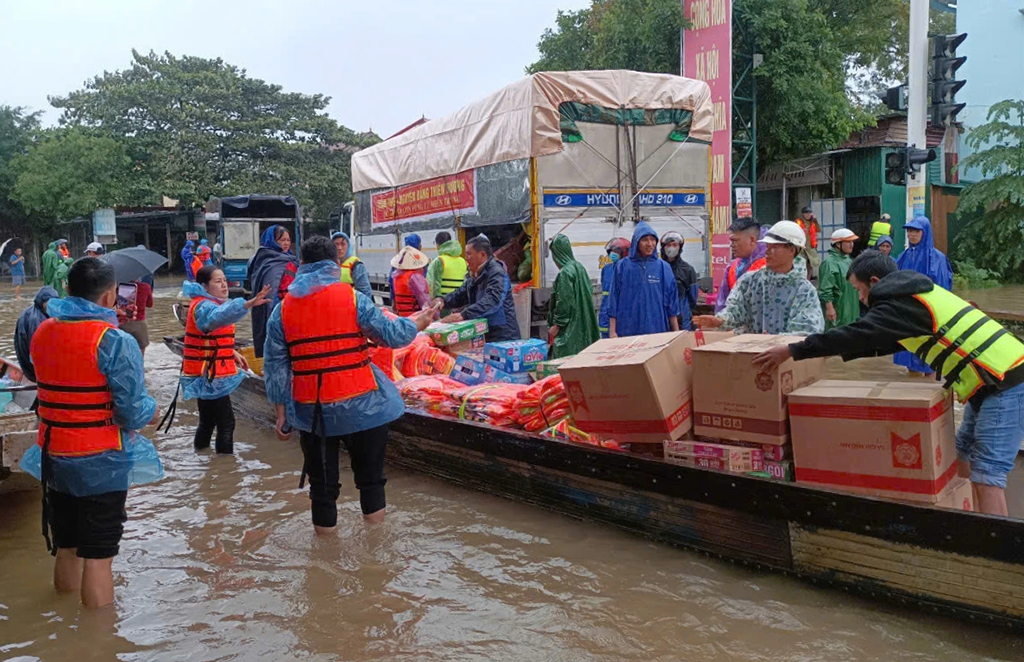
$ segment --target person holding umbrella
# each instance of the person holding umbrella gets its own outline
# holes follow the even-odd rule
[[[198,269],[195,282],[187,281],[183,284],[183,292],[192,299],[187,315],[183,359],[180,381],[185,400],[198,399],[199,422],[194,437],[194,447],[197,451],[209,448],[213,434],[216,429],[215,450],[217,454],[232,454],[235,423],[230,396],[244,378],[249,363],[235,349],[235,323],[241,320],[251,308],[268,303],[272,289],[270,285],[264,286],[253,299],[228,299],[229,293],[228,282],[223,272],[211,264]]]

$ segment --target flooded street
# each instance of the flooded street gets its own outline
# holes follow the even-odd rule
[[[281,443],[272,432],[239,419],[233,458],[193,451],[194,403],[182,403],[172,432],[154,437],[168,474],[162,482],[133,489],[128,498],[129,521],[114,568],[117,609],[90,613],[79,606],[77,595],[57,595],[52,588],[52,563],[40,534],[39,492],[0,495],[0,660],[265,660],[486,660],[490,661],[675,660],[776,662],[933,660],[963,662],[1024,659],[1024,644],[1019,637],[812,587],[797,580],[738,567],[691,552],[649,542],[607,526],[586,523],[390,468],[387,523],[369,530],[363,524],[350,471],[343,470],[338,536],[314,539],[306,493],[297,489],[302,456],[296,440]],[[180,330],[170,311],[177,288],[164,280],[155,293],[155,308],[148,314],[152,344],[146,356],[147,385],[164,411],[174,393],[180,362],[159,340]],[[849,364],[829,363],[833,376],[894,381],[905,377],[887,358]],[[0,286],[0,354],[11,355],[15,317],[31,301],[15,302],[10,286]]]

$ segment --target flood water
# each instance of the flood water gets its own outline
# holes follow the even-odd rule
[[[650,542],[607,526],[582,522],[391,468],[389,472],[387,523],[370,529],[363,526],[350,473],[344,471],[338,535],[317,540],[311,532],[307,496],[297,488],[301,458],[297,442],[279,442],[273,434],[239,419],[234,457],[216,457],[191,449],[194,407],[186,402],[171,433],[155,436],[168,476],[160,483],[132,489],[128,499],[129,523],[115,564],[116,609],[91,612],[79,607],[77,595],[57,595],[51,586],[52,563],[40,534],[39,492],[0,495],[0,660],[311,660],[421,660],[556,661],[603,660],[802,661],[945,660],[959,662],[1024,659],[1024,645],[1018,637],[867,601]],[[149,390],[165,408],[174,391],[180,361],[157,341],[179,329],[169,311],[177,288],[159,287],[149,324],[154,343],[145,357]],[[847,378],[898,379],[903,376],[884,359],[830,367]],[[14,302],[10,289],[0,289],[0,353],[9,354],[15,317],[28,302]]]

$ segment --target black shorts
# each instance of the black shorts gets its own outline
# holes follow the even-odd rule
[[[50,524],[56,548],[77,548],[77,556],[86,559],[107,559],[117,555],[127,516],[125,508],[127,491],[108,492],[86,497],[77,497],[50,489],[47,493]]]

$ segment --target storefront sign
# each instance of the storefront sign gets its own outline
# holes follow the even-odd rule
[[[720,242],[718,235],[726,233],[731,221],[731,205],[732,201],[731,180],[732,127],[731,108],[732,81],[732,0],[683,0],[685,14],[691,26],[683,32],[683,76],[706,81],[711,89],[715,123],[710,151],[711,167],[711,226],[709,234],[713,235],[713,252]],[[721,282],[725,267],[712,257],[712,275],[716,285]]]
[[[418,222],[434,218],[464,214],[475,214],[477,201],[475,172],[471,170],[454,175],[438,178],[403,186],[391,190],[373,194],[371,199],[373,227],[377,227]]]
[[[735,188],[736,202],[736,214],[738,218],[749,218],[753,216],[752,209],[752,192],[751,188],[745,187]]]

